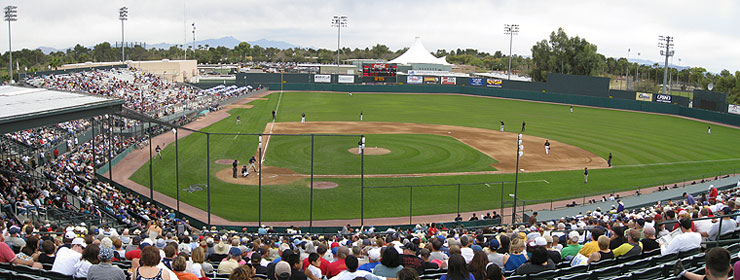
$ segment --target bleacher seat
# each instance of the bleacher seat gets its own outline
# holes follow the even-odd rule
[[[632,278],[632,274],[630,273],[626,273],[628,274],[625,274],[611,278],[608,279],[610,280],[631,280]]]
[[[12,276],[13,272],[11,270],[1,269],[0,270],[0,279],[12,279]]]
[[[678,253],[678,257],[679,259],[684,258],[689,256],[693,256],[700,253],[701,252],[701,248],[696,248],[686,251],[682,251]]]
[[[650,266],[651,261],[650,257],[645,259],[635,260],[635,261],[624,263],[622,266],[622,273],[625,274],[633,271],[637,271],[637,270],[646,268]]]
[[[638,271],[632,273],[632,279],[635,280],[650,280],[657,279],[662,277],[662,271],[663,265],[659,265],[660,269],[657,269],[657,267],[652,267],[648,268]]]
[[[23,265],[12,265],[12,270],[18,273],[33,275],[40,276],[42,275],[42,270],[40,269],[27,266]]]
[[[73,280],[73,278],[72,276],[63,274],[58,272],[47,270],[43,270],[42,272],[42,276],[48,278],[52,280]]]
[[[677,253],[673,253],[675,254],[671,254],[663,256],[656,256],[651,259],[651,266],[655,266],[668,262],[672,261],[677,259],[678,255]]]
[[[622,265],[614,265],[606,267],[596,270],[595,269],[592,273],[593,277],[591,278],[595,280],[600,279],[607,279],[622,274]]]
[[[523,275],[516,275],[512,276],[505,278],[508,280],[524,280],[528,279],[527,276]]]
[[[531,274],[527,275],[526,279],[533,280],[538,280],[553,279],[558,275],[558,271],[556,270],[548,270],[533,274]]]
[[[11,274],[13,280],[33,280],[48,279],[41,276],[23,273],[15,272]]]
[[[257,278],[266,279],[268,278],[267,275],[261,274],[256,274],[251,278]]]
[[[658,248],[653,250],[644,252],[642,254],[643,257],[648,257],[660,255],[660,248]]]
[[[0,269],[12,270],[12,265],[9,263],[1,263],[0,261]]]
[[[641,254],[637,254],[639,255],[630,256],[630,257],[621,256],[617,258],[617,263],[624,263],[629,262],[640,259],[643,257]]]
[[[556,279],[563,280],[590,280],[592,275],[591,272],[588,272],[584,273],[579,273],[568,275],[562,276]]]
[[[589,271],[597,269],[616,265],[617,263],[616,259],[608,259],[606,260],[602,260],[597,262],[593,262],[587,266]]]
[[[732,254],[735,254],[739,252],[740,252],[740,243],[735,243],[725,248]]]
[[[561,276],[579,273],[584,273],[587,271],[588,267],[589,266],[581,265],[583,266],[579,266],[569,267],[558,270],[558,275]]]

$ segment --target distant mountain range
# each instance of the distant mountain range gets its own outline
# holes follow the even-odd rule
[[[650,60],[640,59],[636,59],[633,58],[629,59],[629,62],[636,63],[646,66],[651,66],[655,64],[656,63],[662,68],[664,64],[664,61],[659,62],[655,62]],[[671,68],[675,68],[679,70],[680,71],[685,69],[689,69],[692,67],[690,66],[682,66],[674,64],[671,64],[669,59],[669,65]]]
[[[233,48],[243,41],[237,39],[232,36],[227,36],[216,39],[209,39],[197,41],[195,43],[196,49],[199,45],[205,48],[206,44],[210,47],[217,47],[221,46],[229,48]],[[271,48],[286,49],[300,47],[284,41],[275,41],[264,39],[260,39],[255,41],[245,41],[253,46],[259,46],[263,48]],[[174,44],[162,42],[162,43],[153,44],[145,46],[149,49],[155,48],[160,49],[168,49],[173,46],[182,44]],[[51,47],[40,46],[36,49],[40,49],[45,54],[58,51],[63,51],[70,48],[62,49],[58,49]],[[188,46],[192,46],[193,42],[188,42]],[[91,49],[92,45],[87,47]]]

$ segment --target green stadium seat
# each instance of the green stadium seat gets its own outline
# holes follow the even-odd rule
[[[643,259],[625,263],[622,266],[622,273],[624,274],[646,268],[650,266],[651,260],[650,258],[646,258],[648,259]]]
[[[558,273],[559,276],[563,276],[573,274],[580,273],[584,273],[588,270],[588,266],[582,265],[583,266],[578,266],[565,268],[558,270],[557,269]]]
[[[622,274],[622,265],[614,265],[612,266],[606,267],[596,270],[595,269],[592,273],[592,279],[596,280],[599,279],[607,279],[613,277],[618,276]]]
[[[607,279],[610,280],[631,280],[632,278],[632,274],[630,273],[626,274],[625,274],[611,278]]]
[[[554,270],[546,270],[548,271],[543,271],[535,274],[531,274],[527,275],[526,279],[531,280],[539,280],[554,279],[557,275],[558,271]]]
[[[570,275],[562,276],[556,279],[563,280],[590,280],[592,276],[591,272],[588,272],[584,273],[579,273]]]
[[[48,278],[52,280],[74,280],[74,278],[72,276],[63,274],[58,272],[45,270],[43,271],[42,272],[42,276]]]
[[[675,254],[671,254],[663,256],[657,256],[653,257],[651,262],[651,266],[657,266],[657,265],[672,261],[677,259],[678,255],[677,253],[673,253]]]
[[[656,267],[652,267],[648,268],[635,272],[632,273],[632,279],[635,280],[650,280],[657,279],[662,277],[662,271],[663,265],[659,265],[659,269]]]
[[[42,270],[40,269],[35,268],[23,265],[12,265],[12,270],[18,273],[33,275],[41,276],[42,274]]]
[[[606,267],[613,266],[617,264],[617,260],[615,259],[609,259],[607,260],[603,260],[596,262],[594,262],[588,265],[588,269],[589,271],[597,269]]]
[[[701,248],[697,248],[690,250],[686,251],[682,251],[678,253],[678,257],[679,259],[684,258],[689,256],[693,256],[697,254],[701,253]]]

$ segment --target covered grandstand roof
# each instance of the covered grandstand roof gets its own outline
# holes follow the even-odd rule
[[[416,37],[414,43],[408,50],[398,57],[390,61],[389,63],[407,64],[418,63],[435,64],[452,65],[446,61],[446,57],[437,58],[430,53],[424,46],[421,41],[420,37]]]
[[[0,133],[5,133],[57,123],[71,120],[84,118],[121,111],[124,100],[70,92],[13,86],[0,86]]]

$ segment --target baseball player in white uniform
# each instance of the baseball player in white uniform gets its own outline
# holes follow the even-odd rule
[[[363,119],[363,114],[361,111],[360,116],[360,121],[364,120]]]
[[[305,123],[305,113],[302,113],[301,123]]]
[[[503,132],[504,132],[504,122],[502,121],[500,121],[500,131]]]
[[[548,141],[547,139],[544,145],[546,154],[547,155],[549,155],[550,147],[549,139]]]

